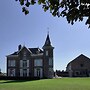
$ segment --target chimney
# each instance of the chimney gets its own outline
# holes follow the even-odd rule
[[[18,52],[22,47],[20,44],[18,47]]]

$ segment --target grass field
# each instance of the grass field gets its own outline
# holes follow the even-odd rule
[[[90,90],[90,78],[63,78],[59,79],[44,79],[40,80],[28,81],[18,81],[4,80],[0,80],[0,90]]]

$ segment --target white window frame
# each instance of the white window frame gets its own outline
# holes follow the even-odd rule
[[[29,69],[27,69],[27,76],[29,76]]]
[[[23,69],[20,69],[20,75],[22,78],[23,74]]]
[[[34,68],[34,76],[37,77],[39,76],[41,79],[43,76],[43,69],[41,68]],[[38,75],[39,73],[40,71],[40,76]],[[38,69],[39,69],[39,70],[38,71]]]
[[[25,59],[26,62],[26,67],[23,67],[24,61],[23,63],[24,60],[22,60],[20,60],[20,67],[25,68],[29,67],[29,60],[26,60]]]
[[[20,60],[20,67],[23,67],[23,60]]]
[[[16,63],[15,60],[8,60],[8,66],[14,67]]]
[[[23,60],[23,67],[26,68],[27,66],[27,60]]]
[[[53,66],[53,58],[49,58],[49,65]]]
[[[41,59],[35,59],[34,62],[34,66],[43,66],[43,60]]]
[[[10,68],[9,70],[8,68],[8,76],[15,76],[15,69]]]
[[[46,56],[48,56],[48,50],[46,50]]]
[[[29,60],[27,60],[27,67],[29,67]]]

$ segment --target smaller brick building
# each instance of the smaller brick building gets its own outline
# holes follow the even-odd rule
[[[90,59],[84,55],[82,54],[70,62],[68,64],[66,68],[66,70],[69,74],[70,77],[86,77],[90,76]]]

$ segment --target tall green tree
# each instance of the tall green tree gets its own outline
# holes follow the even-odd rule
[[[73,22],[79,21],[83,21],[84,17],[86,17],[86,21],[85,24],[87,25],[88,23],[90,29],[90,0],[16,0],[14,1],[18,1],[22,7],[22,12],[24,12],[26,16],[29,12],[28,9],[28,7],[31,5],[33,5],[37,3],[40,5],[42,5],[42,7],[46,13],[47,10],[51,11],[49,12],[54,16],[56,16],[61,17],[59,16],[64,17],[66,17],[67,21],[73,25],[75,23]]]

